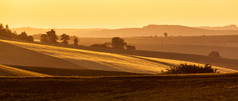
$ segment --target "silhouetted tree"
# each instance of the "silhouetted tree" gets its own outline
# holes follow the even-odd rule
[[[40,40],[42,41],[40,42],[49,43],[59,43],[57,42],[58,38],[55,31],[53,29],[50,31],[46,32],[46,34],[41,34]]]
[[[119,37],[115,37],[113,38],[112,38],[111,42],[112,48],[120,49],[124,49],[124,46],[128,44],[124,41],[125,40]]]
[[[28,36],[27,40],[33,42],[34,42],[34,38],[32,36]]]
[[[209,56],[212,57],[220,58],[221,57],[218,51],[213,51],[209,53]]]
[[[79,40],[76,38],[74,40],[74,45],[78,45]]]
[[[9,27],[6,23],[5,29],[9,29]]]
[[[127,50],[135,50],[137,48],[134,46],[130,45],[126,45]]]
[[[107,43],[99,44],[94,44],[90,46],[92,47],[98,47],[105,48],[109,48],[111,44],[110,42],[105,42]]]
[[[47,33],[48,41],[51,43],[57,43],[58,38],[55,31],[52,29],[51,31],[45,32]]]
[[[69,35],[65,34],[62,34],[61,36],[61,40],[63,40],[62,44],[68,44],[68,40],[70,40]]]
[[[101,47],[101,44],[94,44],[92,45],[90,46],[92,47]]]
[[[185,64],[181,64],[178,66],[170,67],[170,69],[166,69],[168,70],[162,73],[173,74],[180,74],[195,73],[217,73],[217,69],[213,69],[211,65],[207,64],[204,66],[191,65]]]
[[[5,29],[1,23],[0,28],[0,36],[2,37],[11,38],[15,38],[16,36],[17,35],[11,32],[13,31],[10,30],[8,25],[6,25]]]
[[[18,34],[18,39],[25,40],[27,36],[26,32],[22,32],[19,36]]]
[[[1,25],[0,23],[0,36],[4,36],[4,30],[5,30],[2,23]]]
[[[5,30],[7,34],[8,37],[11,37],[12,35],[11,30],[10,30],[8,25],[6,25]]]
[[[3,24],[0,24],[0,30],[3,30],[4,29]]]
[[[164,33],[164,36],[167,37],[168,37],[168,33]]]
[[[32,42],[34,41],[34,38],[32,36],[28,36],[26,32],[22,32],[21,34],[17,36],[18,39]]]
[[[49,43],[49,38],[48,40],[47,34],[41,34],[40,39],[41,42],[45,43]]]
[[[31,36],[27,36],[26,32],[23,32],[19,35],[17,35],[16,31],[13,32],[10,30],[8,25],[5,26],[5,29],[1,23],[0,25],[0,36],[2,37],[14,39],[18,39],[28,41],[34,41],[34,38]]]
[[[106,42],[102,44],[102,47],[108,47],[106,48],[110,47],[111,43],[112,42]]]

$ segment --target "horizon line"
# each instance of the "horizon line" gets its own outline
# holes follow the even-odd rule
[[[204,25],[196,26],[183,25],[181,24],[182,25],[176,24],[148,24],[143,26],[138,27],[140,26],[134,27],[119,27],[113,28],[99,27],[92,27],[84,28],[80,28],[76,27],[78,28],[74,27],[59,27],[55,28],[57,27],[52,28],[46,27],[37,27],[35,26],[31,27],[27,26],[27,27],[26,26],[18,27],[13,27],[9,29],[23,28],[32,28],[45,29],[117,29],[132,28],[142,28],[146,26],[152,25],[156,25],[160,26],[161,25],[174,26],[178,26],[193,27],[222,27],[234,25],[237,26],[236,24],[219,25],[215,26]],[[9,24],[4,24],[7,25]]]

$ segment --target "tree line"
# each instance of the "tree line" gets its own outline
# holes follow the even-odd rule
[[[15,31],[13,32],[10,30],[8,25],[4,26],[6,27],[4,28],[3,24],[0,24],[0,37],[4,38],[13,39],[17,39],[26,41],[33,42],[34,40],[35,39],[31,36],[27,35],[27,33],[25,32],[21,32],[21,34],[17,34]]]
[[[106,42],[102,44],[94,44],[90,46],[95,47],[108,48],[112,47],[110,48],[121,49],[134,50],[137,48],[135,46],[127,44],[123,38],[117,37],[113,37],[111,40],[111,42]]]
[[[59,39],[58,37],[55,30],[53,29],[49,31],[48,30],[45,34],[41,34],[40,37],[40,42],[48,44],[56,44],[69,45],[70,36],[66,34],[61,34]],[[10,30],[8,25],[7,25],[4,27],[1,23],[0,26],[0,37],[4,38],[13,39],[17,39],[32,42],[34,42],[34,38],[26,33],[27,32],[21,32],[19,35],[15,30],[14,32]],[[102,44],[94,44],[90,46],[94,47],[111,48],[120,49],[136,50],[135,46],[131,45],[128,45],[123,38],[117,37],[113,37],[111,40],[111,42],[107,42]],[[79,38],[73,38],[74,42],[73,45],[78,45],[79,40],[77,39]],[[58,40],[61,40],[59,43]]]
[[[11,31],[8,25],[7,24],[4,28],[3,24],[0,24],[0,37],[3,38],[12,39],[16,39],[30,42],[34,42],[34,38],[32,36],[28,35],[27,34],[25,31],[20,33],[21,34],[17,34],[17,32],[15,31]],[[58,40],[58,36],[57,36],[55,31],[53,29],[47,32],[45,33],[47,34],[41,34],[40,39],[41,42],[44,43],[52,43],[56,44],[60,43],[56,40]],[[70,39],[69,35],[65,34],[60,35],[61,38],[59,39],[62,40],[61,44],[68,45],[68,40],[70,40]],[[78,45],[79,40],[76,37],[74,40],[74,45]]]
[[[55,31],[53,29],[47,32],[45,33],[47,34],[41,34],[40,39],[41,42],[46,43],[57,44],[60,42],[56,41],[59,39]],[[63,41],[59,43],[65,45],[66,45],[70,44],[67,42],[70,40],[70,36],[66,34],[63,34],[59,36],[61,37],[60,40]],[[78,45],[79,40],[77,39],[79,38],[74,38],[74,45]]]
[[[108,48],[123,49],[134,50],[136,49],[135,46],[129,45],[125,42],[123,38],[117,37],[113,37],[111,41],[112,42],[108,42],[101,44],[94,44],[90,46],[95,47]],[[56,33],[53,29],[50,31],[46,32],[46,34],[41,34],[40,39],[41,42],[45,43],[58,44],[59,42],[57,42],[58,38]],[[60,42],[60,44],[67,45],[68,45],[68,40],[70,40],[70,39],[69,35],[65,34],[60,35],[61,38],[59,39],[63,42]],[[76,37],[74,40],[74,45],[78,45],[79,40]]]

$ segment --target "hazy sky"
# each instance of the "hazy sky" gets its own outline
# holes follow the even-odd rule
[[[238,0],[0,0],[0,23],[7,24],[11,27],[32,27],[55,28],[111,28],[134,27],[141,27],[145,25],[152,24],[169,24],[176,25],[199,26],[207,25],[214,26],[219,26],[231,24],[238,24]]]

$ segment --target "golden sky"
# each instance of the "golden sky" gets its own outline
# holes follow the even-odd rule
[[[238,24],[238,0],[0,0],[0,23],[7,24],[11,27],[31,27],[54,28],[112,28],[135,27],[141,27],[150,24],[169,24],[176,25],[199,26],[221,26],[231,24]]]

